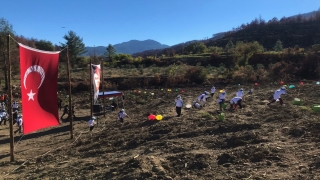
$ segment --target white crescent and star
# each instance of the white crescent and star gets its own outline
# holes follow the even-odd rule
[[[40,88],[45,78],[45,73],[42,67],[37,65],[33,65],[35,66],[31,66],[25,71],[24,80],[24,85],[25,89],[27,89],[26,85],[26,81],[27,77],[29,74],[29,73],[34,72],[38,72],[40,75],[41,79],[40,86],[39,84],[38,89]],[[31,88],[30,93],[27,93],[28,97],[28,102],[29,100],[33,100],[34,102],[34,95],[37,93],[33,93]]]

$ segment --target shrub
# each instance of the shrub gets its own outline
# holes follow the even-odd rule
[[[204,67],[200,66],[195,66],[197,67],[192,67],[188,68],[186,72],[185,77],[189,82],[193,82],[199,84],[200,84],[206,81],[207,79],[207,75],[208,75],[207,71]]]
[[[232,79],[237,82],[241,82],[246,80],[246,74],[244,70],[244,67],[240,67],[239,69],[233,72]]]
[[[168,76],[167,81],[167,85],[170,86],[175,86],[186,82],[186,78],[182,75],[175,75],[173,76]]]

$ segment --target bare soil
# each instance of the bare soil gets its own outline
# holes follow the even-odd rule
[[[207,103],[203,109],[182,109],[182,117],[176,117],[174,106],[174,99],[179,92],[169,92],[165,89],[140,90],[141,94],[132,91],[123,91],[126,95],[124,107],[130,118],[126,118],[123,124],[117,123],[117,112],[108,112],[105,117],[98,115],[98,124],[91,134],[87,125],[90,113],[88,102],[89,98],[89,93],[78,93],[73,95],[76,108],[74,123],[74,138],[70,139],[70,129],[69,122],[62,121],[60,126],[46,129],[23,136],[16,134],[14,155],[16,160],[10,163],[9,129],[8,125],[0,125],[0,155],[1,179],[103,179],[140,180],[144,179],[183,180],[246,179],[320,179],[320,122],[319,113],[315,113],[310,109],[313,104],[320,104],[320,85],[310,82],[300,87],[295,83],[296,88],[287,90],[289,94],[282,96],[286,106],[281,106],[277,103],[267,106],[266,104],[275,90],[279,88],[279,84],[267,84],[255,87],[252,96],[246,96],[243,102],[244,109],[238,109],[233,112],[226,110],[226,116],[224,121],[218,121],[217,116],[217,93]],[[180,93],[187,105],[205,90],[209,91],[211,86],[195,88],[184,88],[185,93]],[[239,85],[229,85],[225,87],[217,87],[227,89],[227,100],[231,99],[239,88]],[[164,117],[162,121],[147,121],[149,113],[160,114]],[[293,98],[300,98],[303,102],[302,106],[293,105]],[[253,86],[245,85],[241,87],[247,90]],[[124,108],[120,102],[120,108]],[[154,93],[153,97],[150,92]]]

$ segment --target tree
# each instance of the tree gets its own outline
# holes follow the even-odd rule
[[[225,47],[227,53],[228,52],[232,52],[233,51],[235,46],[234,45],[232,41],[233,40],[229,40],[229,41]]]
[[[320,44],[315,44],[311,46],[310,50],[313,52],[319,52],[320,50]]]
[[[213,46],[209,46],[207,50],[207,52],[219,55],[220,54],[222,53],[223,49],[221,47]]]
[[[36,48],[41,50],[48,51],[54,51],[55,49],[54,45],[49,41],[43,40],[39,40],[41,41],[37,41],[35,44]]]
[[[114,47],[110,44],[109,44],[106,49],[105,53],[104,54],[105,57],[107,57],[109,62],[113,65],[115,65],[115,61],[114,57],[116,56],[116,51]]]
[[[189,52],[187,53],[197,54],[204,53],[207,49],[206,45],[204,43],[200,42],[194,42],[190,44],[185,47],[185,51]]]
[[[85,44],[83,43],[83,39],[76,35],[76,33],[72,31],[68,31],[68,34],[64,35],[64,37],[63,37],[66,41],[66,43],[61,43],[60,42],[62,50],[68,46],[68,52],[71,62],[71,66],[74,66],[75,62],[76,64],[77,57],[87,52],[85,48]]]
[[[2,18],[0,18],[0,53],[0,58],[3,65],[2,69],[4,73],[5,85],[5,89],[8,89],[7,72],[7,66],[6,62],[7,54],[7,37],[9,33],[12,37],[14,34],[13,27],[6,19]],[[11,45],[13,47],[15,46],[12,42]]]
[[[246,43],[240,41],[236,43],[235,51],[235,55],[237,59],[237,63],[239,66],[243,66],[247,65],[248,61],[248,60],[252,55],[256,53],[263,52],[264,50],[263,46],[258,43],[257,41]]]
[[[279,39],[278,39],[274,47],[274,50],[277,52],[279,52],[283,50],[282,43]]]

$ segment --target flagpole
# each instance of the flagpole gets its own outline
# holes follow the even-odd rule
[[[92,59],[90,56],[90,63],[89,68],[90,72],[89,70],[90,74],[90,119],[93,115],[93,99],[92,88],[93,84],[92,75]]]
[[[105,109],[105,105],[104,90],[104,78],[103,71],[104,67],[103,69],[104,65],[104,62],[102,57],[101,68],[102,79],[101,83],[102,87],[102,90],[103,94],[102,92],[103,102],[103,108],[104,118],[106,114]]]
[[[9,98],[8,111],[9,117],[10,135],[10,161],[13,162],[14,160],[14,144],[13,127],[13,122],[12,105],[12,93],[11,76],[11,68],[10,51],[10,34],[8,34],[7,39],[7,53],[8,58],[7,62],[8,66],[8,94]]]
[[[68,83],[68,94],[69,106],[69,110],[68,114],[70,123],[70,139],[73,139],[73,112],[71,98],[71,86],[70,69],[70,65],[68,53],[68,45],[67,48],[66,54],[67,58],[67,67]]]

